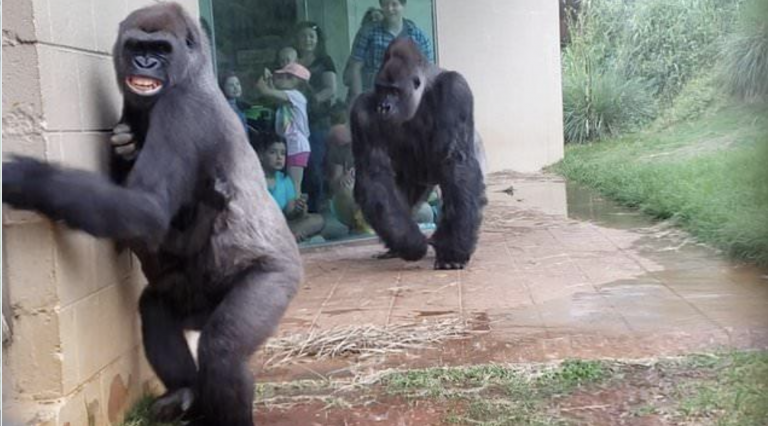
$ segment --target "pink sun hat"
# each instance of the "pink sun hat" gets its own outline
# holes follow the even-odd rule
[[[275,71],[273,74],[277,74],[281,73],[286,74],[290,74],[300,79],[305,81],[309,81],[311,74],[309,70],[300,64],[294,62],[288,64],[282,68]]]

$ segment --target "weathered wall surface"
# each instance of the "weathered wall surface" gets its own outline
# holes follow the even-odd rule
[[[557,0],[437,0],[436,4],[438,45],[440,66],[459,71],[468,79],[475,95],[475,114],[477,127],[483,137],[491,171],[510,169],[521,172],[535,171],[561,159],[563,154],[562,101],[559,36],[559,13]]]
[[[118,253],[113,244],[58,226],[36,215],[3,208],[3,313],[11,330],[11,338],[3,344],[3,417],[23,423],[53,425],[102,425],[118,423],[125,409],[142,393],[153,377],[141,351],[137,300],[144,283],[136,261],[126,252]],[[84,169],[104,172],[110,130],[119,119],[121,100],[114,77],[110,54],[120,21],[132,10],[155,2],[151,0],[7,0],[2,3],[3,27],[3,79],[2,114],[3,158],[12,153],[21,153]],[[190,12],[197,16],[197,0],[181,0]]]

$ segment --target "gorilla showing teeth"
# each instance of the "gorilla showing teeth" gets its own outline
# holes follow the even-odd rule
[[[112,139],[121,141],[112,154],[112,180],[98,174],[56,166],[22,156],[3,164],[3,202],[17,208],[33,210],[97,237],[110,238],[128,245],[140,260],[148,282],[139,302],[145,355],[168,391],[152,407],[158,421],[168,421],[182,417],[195,426],[252,426],[253,379],[246,362],[275,329],[303,277],[298,248],[277,205],[267,191],[264,174],[239,121],[216,85],[207,40],[196,23],[177,3],[161,3],[132,12],[121,24],[113,53],[118,82],[124,97],[123,115]],[[197,366],[184,337],[184,330],[201,330]]]

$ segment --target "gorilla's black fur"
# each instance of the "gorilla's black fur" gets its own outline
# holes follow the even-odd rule
[[[435,185],[439,185],[443,198],[442,214],[436,231],[429,241],[436,250],[435,269],[459,269],[465,266],[474,251],[482,218],[482,209],[486,202],[483,173],[481,165],[482,147],[474,128],[472,93],[465,79],[456,72],[444,71],[429,63],[410,38],[400,38],[393,41],[387,49],[383,64],[376,78],[374,92],[361,95],[356,99],[351,115],[351,126],[356,167],[355,197],[365,217],[393,254],[408,260],[418,260],[426,254],[428,241],[411,218],[411,209],[425,199]]]
[[[3,202],[18,208],[34,210],[98,237],[126,241],[139,258],[149,284],[141,296],[140,311],[146,356],[168,392],[154,404],[156,415],[163,420],[184,414],[196,425],[252,426],[253,380],[246,361],[272,333],[294,295],[303,274],[298,249],[279,209],[267,191],[264,174],[240,123],[216,85],[207,40],[191,17],[176,3],[161,3],[133,12],[121,24],[114,52],[115,69],[124,98],[123,124],[128,124],[140,149],[137,158],[114,156],[113,178],[119,185],[98,174],[58,167],[25,157],[3,164]],[[197,367],[182,332],[187,329],[201,330]]]

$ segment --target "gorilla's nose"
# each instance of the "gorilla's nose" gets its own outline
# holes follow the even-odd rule
[[[136,56],[133,60],[134,65],[139,69],[147,70],[151,70],[156,68],[160,65],[160,61],[158,59],[148,56]]]

